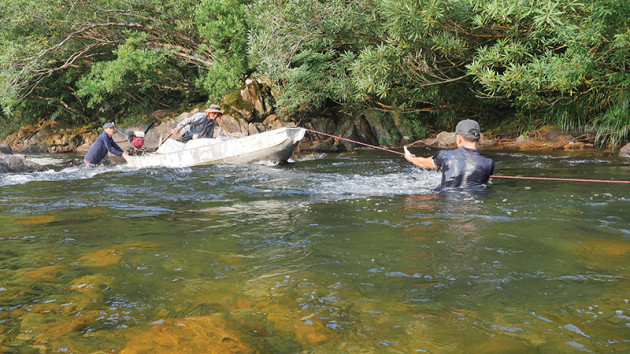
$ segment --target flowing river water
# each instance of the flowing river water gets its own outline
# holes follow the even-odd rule
[[[485,191],[433,193],[441,178],[438,172],[418,169],[399,156],[376,150],[330,155],[301,155],[287,166],[233,165],[224,164],[176,169],[137,169],[115,166],[87,170],[72,166],[38,174],[0,174],[0,350],[16,352],[295,352],[596,352],[630,352],[630,184],[616,184],[494,179]],[[630,180],[630,160],[593,153],[488,151],[483,154],[496,160],[495,174],[621,180]],[[29,156],[43,164],[61,164],[67,156]],[[415,154],[428,155],[436,151],[416,149]]]

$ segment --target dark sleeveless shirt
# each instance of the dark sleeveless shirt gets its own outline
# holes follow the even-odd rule
[[[479,186],[488,182],[489,176],[493,174],[494,170],[494,160],[481,156],[478,150],[460,147],[455,150],[444,150],[437,153],[433,158],[436,165],[442,172],[442,181],[439,189],[450,188],[465,188]]]

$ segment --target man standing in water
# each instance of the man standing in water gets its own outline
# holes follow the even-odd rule
[[[481,135],[479,124],[473,120],[467,119],[459,122],[456,127],[456,144],[458,148],[455,150],[442,150],[432,157],[422,158],[411,154],[405,146],[405,158],[412,163],[423,168],[439,169],[442,173],[442,178],[440,189],[449,188],[467,188],[479,186],[488,182],[490,176],[494,171],[494,160],[481,156],[477,148]]]
[[[187,142],[193,139],[204,138],[212,138],[214,134],[214,130],[216,123],[216,119],[221,118],[222,114],[221,108],[217,105],[213,104],[203,112],[197,113],[190,117],[183,120],[173,129],[172,133],[177,134],[186,126],[190,125],[190,130],[182,135],[182,141]]]
[[[106,156],[108,151],[117,156],[122,156],[126,161],[128,154],[127,152],[122,150],[122,148],[113,141],[112,137],[115,132],[115,127],[114,123],[106,123],[104,126],[104,132],[97,139],[84,157],[84,161],[87,168],[91,168],[94,165],[100,163],[102,159]]]

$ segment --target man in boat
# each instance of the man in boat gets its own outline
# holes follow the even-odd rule
[[[439,169],[442,173],[442,181],[439,189],[450,188],[467,188],[479,186],[487,183],[494,170],[494,160],[481,156],[477,148],[481,137],[480,125],[474,120],[467,119],[460,121],[457,125],[455,129],[457,150],[442,150],[432,157],[417,157],[409,152],[405,145],[405,158],[412,163],[422,168]]]
[[[85,166],[89,168],[96,164],[100,163],[101,161],[107,154],[109,152],[117,156],[121,156],[126,160],[129,153],[125,151],[117,144],[116,144],[112,138],[115,132],[115,127],[114,123],[105,123],[104,128],[104,132],[101,134],[90,148],[84,159]]]
[[[204,138],[212,138],[214,134],[214,131],[217,119],[222,117],[222,109],[217,105],[213,104],[203,112],[197,113],[190,117],[183,120],[173,129],[172,134],[178,134],[185,126],[190,126],[189,130],[182,135],[182,140],[184,143],[193,139]]]

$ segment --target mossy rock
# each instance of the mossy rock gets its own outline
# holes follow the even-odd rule
[[[224,111],[228,114],[232,111],[253,111],[255,107],[252,103],[243,100],[239,90],[234,90],[223,100],[224,108],[223,106]]]

